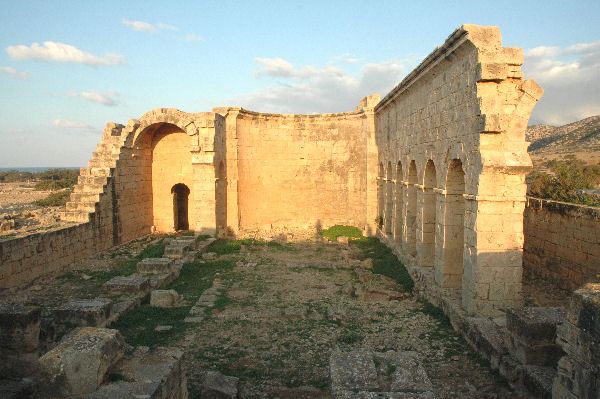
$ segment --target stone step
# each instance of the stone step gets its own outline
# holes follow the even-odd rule
[[[79,182],[74,188],[73,193],[103,193],[106,183],[106,178],[103,178],[105,182],[99,184],[95,183],[83,183]]]
[[[61,212],[61,220],[66,221],[80,223],[84,223],[89,222],[89,212],[85,211],[75,210],[69,210]]]
[[[78,177],[78,184],[94,186],[102,186],[106,185],[107,180],[105,176],[85,176],[80,174]]]
[[[69,201],[66,205],[66,210],[69,211],[79,211],[84,212],[91,213],[96,211],[96,206],[97,202],[81,202]]]
[[[148,258],[144,259],[137,264],[137,269],[138,273],[143,274],[149,274],[170,273],[173,260],[164,256],[163,258]]]
[[[110,374],[120,376],[122,380],[106,383],[93,393],[84,394],[81,398],[90,399],[142,398],[173,399],[184,399],[188,398],[186,378],[182,365],[183,351],[179,349],[161,347],[150,350],[146,347],[139,347],[133,354],[125,357],[110,370]]]
[[[149,278],[140,274],[134,274],[127,276],[117,276],[104,283],[103,287],[108,290],[113,292],[126,293],[138,293],[143,292],[145,293],[150,291],[151,287]]]
[[[89,166],[91,167],[81,168],[80,171],[80,175],[84,176],[88,176],[101,177],[99,176],[107,177],[111,175],[111,168],[109,167],[95,167]]]
[[[74,191],[70,196],[70,201],[75,202],[91,203],[95,203],[99,201],[100,197],[100,193],[98,192],[80,192]]]
[[[88,161],[88,166],[91,168],[106,168],[110,169],[115,167],[116,161],[111,159],[107,160],[93,158]]]
[[[62,397],[88,394],[96,391],[103,381],[109,369],[115,365],[123,356],[125,349],[125,343],[121,335],[117,330],[89,327],[82,327],[74,330],[70,333],[53,349],[42,356],[39,360],[40,365],[56,386],[53,388],[60,392]]]

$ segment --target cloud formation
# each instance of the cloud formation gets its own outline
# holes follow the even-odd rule
[[[70,129],[74,129],[88,131],[94,130],[95,129],[91,126],[87,124],[74,121],[67,119],[60,119],[60,118],[52,121],[52,125],[59,128]]]
[[[155,32],[159,30],[166,30],[177,31],[178,29],[177,27],[166,23],[161,23],[155,24],[143,21],[126,19],[122,19],[122,24],[135,31],[142,32]]]
[[[380,63],[369,63],[362,66],[358,74],[352,74],[340,68],[332,66],[316,67],[312,66],[296,67],[288,61],[282,58],[269,58],[257,57],[255,61],[257,68],[254,75],[258,78],[272,78],[277,80],[275,84],[256,92],[243,95],[228,101],[258,111],[288,113],[315,113],[348,111],[354,109],[362,97],[376,92],[384,95],[399,82],[405,73],[405,63],[401,61],[391,61]]]
[[[103,92],[105,93],[90,91],[83,91],[83,92],[72,94],[71,95],[81,98],[87,101],[102,105],[109,106],[115,106],[119,104],[118,100],[115,98],[120,95],[116,92]]]
[[[30,74],[27,72],[19,71],[16,69],[12,67],[8,67],[4,66],[5,67],[0,67],[0,73],[6,74],[14,77],[20,79],[25,79],[29,78]]]
[[[536,80],[545,90],[544,95],[534,110],[530,123],[544,123],[554,125],[561,125],[591,116],[600,114],[600,71],[600,41],[584,43],[579,43],[564,47],[554,46],[542,46],[530,49],[526,53],[526,58],[523,68],[527,77]]]
[[[83,51],[74,46],[60,42],[46,41],[42,44],[34,43],[30,46],[24,45],[16,45],[7,47],[6,52],[10,58],[18,60],[37,60],[50,62],[73,63],[77,63],[92,66],[110,66],[124,64],[125,60],[123,56],[116,54],[107,54],[103,56],[98,56],[88,52]]]
[[[203,37],[199,35],[194,33],[189,33],[191,34],[187,34],[183,35],[183,40],[189,42],[197,42],[204,41],[204,39]]]

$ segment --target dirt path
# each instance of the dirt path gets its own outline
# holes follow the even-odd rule
[[[340,244],[309,243],[305,244],[257,245],[242,245],[242,250],[219,256],[221,260],[233,260],[237,266],[214,276],[225,288],[205,320],[196,326],[187,339],[188,354],[186,366],[192,398],[197,393],[203,372],[212,370],[240,378],[240,397],[245,398],[330,398],[329,357],[334,349],[347,350],[366,348],[381,352],[392,350],[409,350],[420,352],[439,398],[517,398],[516,394],[468,348],[465,342],[454,333],[438,310],[417,300],[393,280],[358,266],[364,255],[353,244],[349,248]]]

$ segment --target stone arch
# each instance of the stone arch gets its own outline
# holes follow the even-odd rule
[[[453,159],[450,163],[447,171],[445,187],[443,199],[443,219],[440,225],[442,241],[438,247],[438,254],[435,267],[435,279],[439,286],[446,288],[461,288],[464,265],[464,242],[465,244],[464,229],[465,200],[463,195],[465,194],[465,173],[463,169],[463,165],[460,159]]]
[[[437,184],[436,168],[434,162],[430,158],[425,167],[423,179],[423,184],[420,188],[418,201],[417,240],[417,252],[419,264],[424,267],[434,267],[435,251],[436,210],[436,196],[434,189]]]
[[[189,198],[190,190],[188,186],[182,183],[176,183],[171,189],[173,205],[173,229],[176,231],[185,230],[189,230],[189,218],[188,214],[189,204]]]
[[[416,256],[416,231],[417,201],[417,196],[416,187],[418,174],[415,160],[412,160],[409,166],[406,189],[407,192],[405,230],[404,235],[406,237],[405,246],[405,252],[413,256]]]
[[[394,240],[398,245],[402,243],[403,227],[404,189],[402,181],[403,181],[403,173],[402,164],[400,160],[396,165],[395,182],[395,208],[394,217],[395,221],[394,228]]]
[[[391,161],[388,161],[386,170],[385,189],[385,202],[384,225],[384,233],[390,237],[392,233],[393,217],[393,207],[394,203],[393,192],[393,172],[392,165]]]

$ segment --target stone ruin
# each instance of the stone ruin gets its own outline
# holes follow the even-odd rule
[[[0,289],[27,283],[42,275],[68,269],[70,265],[97,252],[151,233],[185,230],[222,237],[268,235],[295,239],[336,224],[360,226],[366,235],[377,236],[395,251],[415,279],[420,294],[442,308],[454,325],[511,383],[524,385],[541,398],[553,394],[557,398],[597,398],[600,391],[598,357],[600,343],[598,285],[589,285],[575,293],[565,319],[562,309],[522,308],[523,244],[523,215],[527,200],[525,178],[532,166],[524,136],[530,114],[543,90],[533,81],[524,79],[521,69],[524,59],[522,49],[503,47],[498,27],[464,25],[455,31],[383,99],[376,94],[364,97],[354,111],[334,114],[290,115],[259,113],[236,107],[216,107],[210,112],[190,113],[164,108],[153,110],[124,125],[109,122],[64,211],[63,219],[72,222],[70,226],[0,243]],[[35,336],[39,321],[35,309],[2,308],[3,350],[34,356],[39,347]],[[48,369],[60,368],[51,351],[80,346],[79,339],[93,334],[94,345],[108,345],[112,354],[89,378],[93,386],[121,356],[119,336],[109,331],[90,332],[84,328],[70,333],[59,345],[41,357]],[[162,284],[155,271],[165,266],[160,260],[141,265],[138,274],[110,281],[106,289],[145,292]],[[593,241],[588,250],[591,262],[600,242],[597,225],[591,225]],[[165,292],[155,294],[155,302],[172,303],[178,299]],[[190,243],[178,242],[169,250],[180,251]],[[131,362],[153,354],[139,353]],[[26,339],[3,339],[23,335]]]

